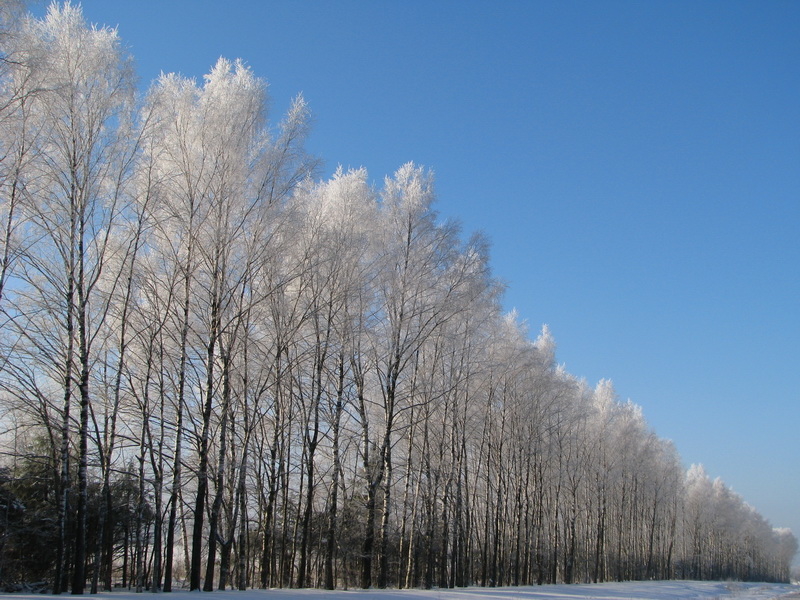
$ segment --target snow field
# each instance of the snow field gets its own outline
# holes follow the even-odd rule
[[[727,599],[744,600],[800,600],[800,587],[795,585],[759,583],[681,581],[652,581],[596,584],[554,585],[523,587],[442,589],[422,590],[352,590],[282,589],[237,591],[199,592],[178,591],[171,593],[177,600],[338,600],[723,600]],[[93,596],[99,600],[140,600],[151,594],[125,591],[98,594]],[[44,600],[54,600],[65,596],[34,594],[4,594],[2,598],[28,600],[35,597]]]

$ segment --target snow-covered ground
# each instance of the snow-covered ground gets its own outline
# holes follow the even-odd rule
[[[665,582],[635,582],[577,585],[558,585],[535,587],[482,588],[465,588],[453,590],[352,590],[346,591],[304,590],[252,590],[244,592],[229,591],[208,593],[179,591],[170,595],[177,600],[382,600],[600,600],[755,600],[791,599],[800,600],[800,586],[758,583],[669,581]],[[144,595],[127,592],[99,593],[96,600],[141,600]],[[3,594],[3,598],[24,600],[65,598],[63,596],[20,594]]]

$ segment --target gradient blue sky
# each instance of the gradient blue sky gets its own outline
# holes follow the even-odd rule
[[[84,14],[90,22],[115,26],[135,57],[143,88],[163,70],[201,78],[219,56],[243,59],[269,83],[275,120],[299,91],[308,99],[316,120],[309,148],[325,160],[325,177],[338,167],[366,167],[377,182],[410,159],[436,171],[440,215],[461,220],[466,233],[481,229],[491,241],[493,273],[507,283],[506,306],[528,320],[533,335],[547,322],[558,341],[558,361],[593,385],[601,378],[612,379],[621,398],[638,402],[658,435],[674,440],[686,464],[702,462],[712,477],[719,476],[776,526],[789,526],[800,537],[800,83],[800,3],[791,1],[635,2],[316,1],[312,2],[171,0],[83,0]]]

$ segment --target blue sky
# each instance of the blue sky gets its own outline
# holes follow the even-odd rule
[[[611,378],[621,398],[636,401],[659,436],[674,440],[686,464],[702,462],[712,477],[720,476],[776,526],[789,526],[800,536],[800,77],[800,3],[788,1],[752,2],[625,2],[323,1],[305,2],[173,0],[83,0],[84,14],[90,22],[115,26],[135,57],[143,88],[163,70],[200,78],[220,56],[244,59],[270,86],[273,119],[277,120],[295,94],[302,91],[316,116],[309,149],[325,160],[324,177],[342,166],[365,166],[377,182],[410,159],[435,170],[441,217],[461,220],[466,234],[481,229],[491,241],[493,273],[508,284],[505,303],[528,321],[533,335],[547,322],[558,341],[558,361],[593,385],[601,378]]]

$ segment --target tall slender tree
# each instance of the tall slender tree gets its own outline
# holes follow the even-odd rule
[[[77,510],[75,522],[72,592],[83,593],[85,583],[89,418],[91,407],[90,380],[96,339],[108,312],[108,286],[115,286],[116,276],[105,272],[112,252],[110,243],[121,220],[122,172],[129,166],[129,137],[123,131],[133,100],[131,60],[122,50],[115,30],[88,27],[78,6],[62,6],[52,5],[44,19],[26,19],[19,37],[29,56],[36,57],[35,94],[30,99],[36,130],[35,162],[30,166],[41,187],[28,207],[30,235],[40,241],[26,253],[23,279],[36,280],[41,302],[50,303],[50,293],[60,296],[65,345],[63,354],[62,475],[61,540],[65,540],[66,503],[70,487],[68,463],[70,415],[74,386],[79,397]]]

